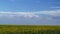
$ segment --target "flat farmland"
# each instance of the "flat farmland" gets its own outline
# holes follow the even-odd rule
[[[42,25],[44,26],[38,25],[0,25],[0,34],[60,34],[60,26],[52,26],[44,25],[46,26]]]

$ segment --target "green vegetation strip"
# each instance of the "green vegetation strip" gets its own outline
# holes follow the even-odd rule
[[[60,34],[60,26],[42,26],[38,25],[40,26],[34,25],[0,25],[0,34]]]

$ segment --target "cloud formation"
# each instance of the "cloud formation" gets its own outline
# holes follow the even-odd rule
[[[43,11],[31,12],[0,12],[0,16],[11,16],[12,17],[17,16],[22,17],[20,16],[25,17],[30,17],[28,18],[36,17],[40,17],[41,14],[54,16],[60,16],[60,10],[54,10],[52,11]]]
[[[57,25],[59,24],[60,26],[60,10],[53,10],[51,11],[43,11],[31,12],[2,12],[1,10],[0,15],[0,23],[6,24],[47,24],[48,26],[48,24],[52,25],[50,24],[54,25],[52,24]],[[7,23],[5,23],[5,22],[6,22]]]
[[[8,16],[12,17],[16,16],[19,17],[17,16],[22,17],[26,17],[24,18],[29,17],[30,18],[35,17],[39,17],[39,16],[33,13],[29,12],[0,12],[0,16],[3,16],[8,17]]]
[[[60,16],[60,10],[54,10],[50,11],[46,11],[34,12],[37,14],[43,14],[55,16]]]

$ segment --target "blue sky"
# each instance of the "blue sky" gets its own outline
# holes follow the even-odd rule
[[[60,9],[60,8],[55,8],[56,7],[60,7],[60,0],[0,0],[0,11],[37,11],[50,10],[55,10]],[[54,8],[52,8],[53,6]]]
[[[60,25],[60,0],[0,0],[0,24],[33,24],[42,25],[40,24],[45,25]]]

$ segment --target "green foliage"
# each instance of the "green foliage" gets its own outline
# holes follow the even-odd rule
[[[35,25],[37,26],[29,25],[0,25],[0,34],[60,34],[60,26],[39,26]]]

